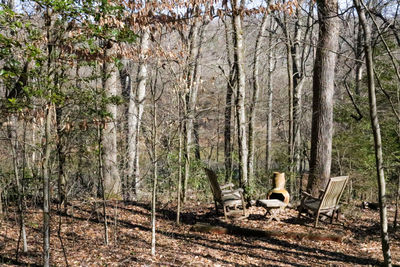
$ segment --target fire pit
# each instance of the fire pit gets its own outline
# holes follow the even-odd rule
[[[268,192],[267,197],[267,199],[276,199],[281,201],[288,205],[290,198],[290,196],[288,192],[285,188],[285,173],[274,172],[273,180],[273,184],[274,188]]]
[[[277,216],[281,210],[285,208],[288,205],[290,197],[288,191],[284,188],[285,184],[285,173],[274,172],[273,181],[274,179],[274,188],[267,193],[267,199],[257,201],[258,205],[264,207],[266,210],[265,216],[270,215],[269,222],[273,219],[280,221]]]

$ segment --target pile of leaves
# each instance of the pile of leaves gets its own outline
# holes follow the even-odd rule
[[[260,207],[250,207],[248,219],[224,221],[223,214],[217,214],[212,204],[187,203],[182,215],[180,225],[175,224],[176,208],[173,204],[160,204],[157,211],[156,256],[151,256],[150,204],[134,202],[132,203],[112,202],[107,203],[107,213],[109,244],[104,244],[104,228],[101,201],[94,201],[74,202],[69,205],[66,213],[53,210],[51,221],[51,263],[57,266],[102,266],[168,265],[175,266],[189,265],[202,266],[273,265],[318,266],[333,265],[337,266],[350,265],[380,265],[383,261],[381,250],[379,226],[379,211],[363,210],[359,207],[348,208],[339,221],[332,224],[322,222],[319,228],[313,229],[313,220],[308,218],[297,218],[298,213],[293,209],[285,209],[279,216],[281,222],[273,221],[268,224],[264,209]],[[42,214],[40,209],[29,208],[25,215],[28,252],[22,252],[21,240],[17,259],[16,254],[20,230],[18,222],[19,218],[16,210],[8,210],[0,220],[0,265],[19,266],[23,265],[40,266],[42,262]],[[341,243],[327,240],[319,241],[281,236],[266,237],[226,234],[216,234],[193,232],[192,228],[197,222],[213,225],[232,225],[239,227],[271,231],[323,234],[342,236]],[[390,233],[392,258],[395,264],[400,264],[400,229]],[[394,209],[389,209],[389,215],[393,218]]]

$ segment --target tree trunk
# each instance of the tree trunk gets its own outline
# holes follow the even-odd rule
[[[314,66],[313,84],[312,133],[311,140],[310,173],[307,189],[312,195],[317,196],[320,189],[325,187],[330,177],[332,142],[333,116],[333,105],[334,83],[336,59],[336,53],[338,46],[338,5],[337,0],[318,0],[319,30],[319,39]]]
[[[273,84],[272,74],[274,69],[274,65],[273,56],[274,55],[272,47],[272,26],[273,24],[271,20],[268,36],[268,45],[270,48],[267,57],[267,66],[268,72],[266,84],[267,84],[267,101],[266,99],[267,107],[266,130],[266,171],[270,170],[271,166],[272,138],[272,118],[273,92],[273,88],[272,84]]]
[[[244,61],[245,61],[244,45],[243,35],[242,20],[240,12],[244,5],[244,1],[239,2],[239,0],[232,0],[233,21],[234,39],[234,64],[236,71],[237,90],[236,101],[236,108],[238,128],[239,161],[240,183],[242,187],[249,186],[247,162],[248,163],[247,130],[245,108],[245,88],[246,82],[245,65]]]
[[[137,197],[140,193],[140,186],[139,145],[139,138],[141,122],[143,112],[147,80],[147,65],[145,61],[149,47],[149,39],[150,35],[149,31],[146,27],[142,33],[140,45],[139,68],[137,78],[138,83],[136,91],[134,91],[130,79],[128,114],[127,113],[128,121],[128,136],[127,140],[128,144],[127,149],[128,162],[127,167],[127,183],[129,189],[130,185],[134,190],[134,195]]]
[[[52,104],[48,103],[45,113],[45,141],[44,148],[43,171],[43,257],[44,261],[43,265],[47,267],[50,266],[50,164],[51,140],[51,105]]]
[[[182,113],[181,108],[182,110],[182,98],[181,93],[178,93],[178,110],[179,116],[178,114],[179,120],[179,146],[178,151],[179,149],[178,156],[178,165],[179,165],[178,170],[178,174],[177,193],[177,211],[176,224],[180,224],[181,203],[182,179],[182,156],[183,136],[183,122]]]
[[[191,150],[193,141],[194,121],[194,116],[195,108],[197,100],[198,88],[198,83],[196,83],[199,73],[199,66],[200,42],[201,44],[200,37],[201,36],[200,29],[200,22],[194,21],[191,27],[189,35],[189,51],[186,74],[187,79],[186,83],[185,106],[185,111],[184,111],[186,120],[185,127],[185,146],[184,157],[185,161],[183,191],[183,201],[186,202],[187,192],[187,186],[190,173]]]
[[[50,168],[51,138],[51,109],[52,105],[50,101],[48,101],[45,107],[45,130],[44,135],[45,143],[43,149],[43,161],[42,166],[43,178],[42,183],[43,181],[43,267],[50,267],[50,198]],[[52,10],[48,7],[45,15],[47,31],[47,53],[47,71],[48,79],[52,82],[50,79],[52,78],[52,67],[51,65],[52,61],[53,47],[51,35],[52,21]],[[48,97],[52,96],[51,85],[49,84],[51,88],[46,88],[48,91]]]
[[[64,170],[64,166],[66,161],[66,157],[64,151],[64,133],[62,129],[61,121],[62,115],[62,108],[60,107],[56,107],[56,118],[57,140],[56,147],[58,158],[58,191],[59,203],[60,207],[63,203],[66,208],[66,203],[64,203],[66,200],[66,179]]]
[[[399,212],[399,206],[400,188],[400,166],[397,171],[398,178],[397,183],[396,197],[395,206],[395,213],[393,225],[393,229],[396,230],[397,228]]]
[[[226,20],[224,20],[225,36],[225,42],[227,54],[227,61],[229,68],[229,72],[227,84],[227,88],[225,101],[224,120],[224,154],[225,176],[225,182],[227,183],[230,181],[232,172],[232,148],[231,133],[232,111],[232,99],[234,87],[235,79],[235,69],[233,66],[231,58],[231,48],[232,36],[229,32],[229,28]]]
[[[365,42],[364,46],[366,57],[366,61],[368,84],[368,90],[370,111],[371,123],[374,139],[374,143],[376,163],[377,175],[379,190],[378,194],[379,196],[380,217],[381,229],[381,240],[385,266],[392,266],[388,230],[387,207],[386,185],[385,182],[383,160],[382,147],[382,143],[376,103],[375,79],[374,76],[373,53],[371,45],[371,33],[365,14],[365,9],[361,5],[360,0],[352,0],[356,8],[359,16],[359,20],[364,30],[364,36]]]
[[[292,152],[293,154],[291,162],[291,171],[294,172],[294,171],[299,172],[300,168],[301,137],[300,132],[300,125],[302,114],[301,110],[302,104],[301,98],[304,81],[303,66],[302,57],[302,53],[300,45],[302,41],[301,38],[302,34],[301,30],[303,26],[300,18],[301,16],[300,9],[296,9],[297,18],[295,24],[294,37],[294,41],[291,46],[293,82],[293,117],[292,115],[293,123],[293,137],[292,146],[293,144]],[[305,45],[304,43],[302,49],[305,50]]]
[[[110,115],[110,117],[105,118],[104,127],[102,138],[103,156],[104,188],[107,200],[109,198],[120,197],[121,193],[121,183],[118,169],[117,152],[117,128],[116,124],[117,112],[117,106],[112,103],[107,103],[105,109]],[[113,52],[112,44],[108,43],[109,48],[105,48],[103,67],[103,89],[107,97],[113,97],[117,96],[117,70],[112,58]]]
[[[153,172],[153,180],[152,197],[152,201],[151,206],[152,204],[151,213],[151,226],[152,230],[151,247],[151,252],[152,256],[155,256],[156,250],[156,206],[157,184],[158,177],[157,162],[157,148],[156,144],[157,140],[157,107],[155,95],[155,87],[153,90],[152,100],[153,102],[153,109],[152,142],[152,150]]]
[[[20,228],[20,234],[18,239],[17,254],[18,259],[19,242],[22,237],[23,243],[23,253],[28,251],[26,235],[25,220],[24,211],[23,198],[24,198],[23,194],[23,190],[21,184],[18,166],[18,151],[17,128],[17,118],[15,114],[11,114],[9,120],[8,133],[9,135],[11,148],[13,165],[15,182],[18,198],[18,208]]]
[[[252,99],[250,103],[248,119],[249,123],[248,130],[248,146],[249,150],[248,165],[248,173],[250,184],[254,179],[254,165],[255,149],[254,134],[255,116],[256,106],[259,98],[259,94],[260,88],[258,76],[259,76],[259,56],[261,53],[261,49],[262,39],[265,33],[267,26],[267,21],[268,15],[264,14],[260,28],[256,40],[254,56],[253,64],[254,62],[253,73],[253,90]]]
[[[102,203],[103,215],[103,221],[104,237],[104,241],[105,245],[109,245],[108,225],[106,209],[106,194],[104,184],[104,177],[103,156],[103,150],[102,146],[103,134],[103,130],[101,125],[97,125],[98,151],[98,163],[99,177],[99,181],[101,188]]]

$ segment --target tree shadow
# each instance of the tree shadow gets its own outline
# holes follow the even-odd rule
[[[42,265],[26,263],[21,261],[17,261],[14,259],[6,257],[2,255],[0,255],[0,264],[14,265],[21,266],[27,266],[38,267],[42,266]]]
[[[250,250],[260,250],[267,251],[278,258],[268,258],[268,261],[273,261],[277,263],[283,263],[295,266],[307,266],[300,263],[289,262],[285,260],[280,260],[280,258],[288,257],[312,259],[319,261],[340,262],[338,263],[379,265],[381,264],[377,259],[373,259],[349,255],[340,252],[336,252],[323,249],[305,246],[293,242],[275,238],[255,237],[245,237],[256,240],[260,240],[266,243],[266,246],[259,245],[247,244],[244,242],[227,242],[220,240],[215,240],[208,238],[205,234],[191,233],[185,233],[170,231],[165,231],[158,229],[157,233],[169,238],[178,239],[208,248],[218,250],[225,253],[229,253],[253,257],[262,261],[266,259]],[[200,215],[193,212],[182,213],[182,223],[192,225],[197,222],[203,222],[224,227],[231,225],[216,218],[214,210]],[[139,231],[151,232],[151,228],[140,224],[135,224],[126,220],[118,219],[118,224],[122,227],[141,230]],[[163,209],[157,209],[158,217],[166,220],[175,221],[176,212],[165,208]],[[65,215],[73,219],[83,221],[89,221],[93,223],[104,223],[97,218],[85,218],[69,215]],[[285,219],[284,223],[301,224],[311,219],[296,218]],[[227,264],[232,264],[232,262],[207,255],[192,253],[193,255],[204,257]],[[149,215],[149,213],[128,208],[120,204],[118,208],[137,214]],[[143,208],[149,212],[151,206],[143,203],[132,203],[131,205]],[[264,215],[254,215],[249,219],[263,219]],[[90,212],[85,209],[75,206],[74,208],[86,212]],[[239,235],[232,236],[243,237]]]

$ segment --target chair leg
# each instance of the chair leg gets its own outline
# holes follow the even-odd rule
[[[303,208],[301,207],[299,207],[299,210],[298,219],[300,219],[302,211],[303,211]]]
[[[318,211],[316,217],[314,227],[317,227],[320,213]]]
[[[225,220],[227,220],[227,207],[224,205],[223,207]]]

